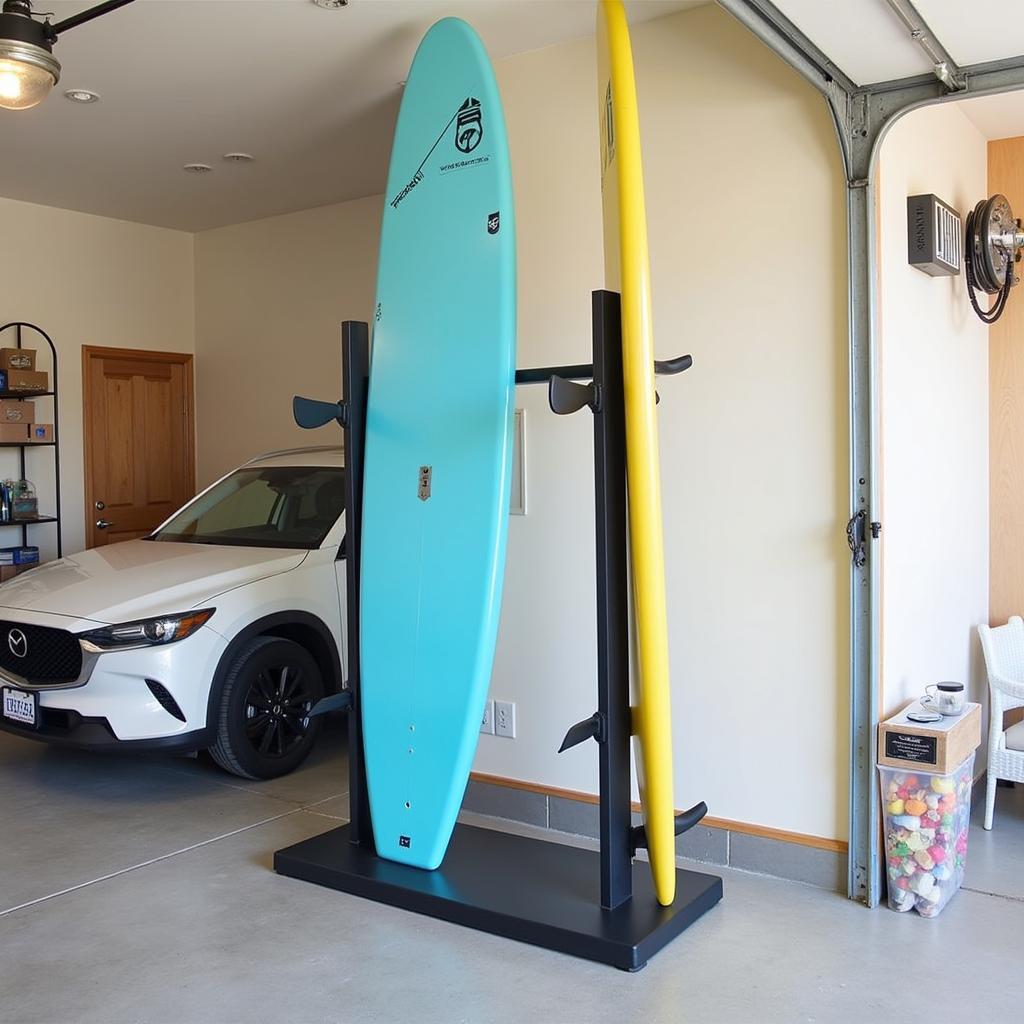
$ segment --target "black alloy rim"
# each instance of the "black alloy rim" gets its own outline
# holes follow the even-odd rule
[[[307,735],[310,721],[309,714],[316,697],[310,692],[305,672],[293,663],[261,669],[251,684],[245,700],[245,731],[248,741],[260,756],[277,759],[288,756],[303,742]]]

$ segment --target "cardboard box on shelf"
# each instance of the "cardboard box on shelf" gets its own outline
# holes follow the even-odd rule
[[[48,391],[48,373],[44,371],[22,370],[11,369],[6,371],[6,390],[13,392],[22,391]]]
[[[0,583],[7,581],[28,570],[35,566],[32,564],[22,564],[16,565],[4,564],[0,564]]]
[[[16,497],[12,499],[12,521],[34,521],[39,518],[38,499],[35,497]]]
[[[36,349],[0,348],[0,368],[11,370],[25,370],[34,371],[36,366]]]
[[[921,705],[916,700],[896,715],[879,724],[878,745],[878,765],[887,767],[917,770],[943,775],[952,774],[981,742],[981,705],[968,702],[958,717],[943,717],[941,721],[933,723],[919,723],[907,719],[907,712],[922,711]]]
[[[28,400],[10,399],[0,399],[0,422],[32,423],[35,413],[34,403]]]
[[[40,424],[32,423],[28,425],[28,437],[30,442],[51,442],[54,440],[52,424]]]
[[[0,443],[27,443],[28,439],[28,424],[22,423],[0,422]]]

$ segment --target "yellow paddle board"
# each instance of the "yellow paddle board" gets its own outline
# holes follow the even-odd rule
[[[606,288],[620,292],[626,417],[628,501],[637,665],[637,704],[633,714],[637,766],[649,856],[658,903],[670,906],[675,896],[675,850],[671,720],[667,627],[649,266],[637,100],[629,28],[621,0],[600,0],[597,21],[599,100]]]

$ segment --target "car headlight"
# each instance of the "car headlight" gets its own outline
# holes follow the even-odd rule
[[[93,653],[141,648],[168,644],[186,638],[196,631],[212,617],[215,609],[209,608],[109,626],[83,633],[78,637],[83,648]]]

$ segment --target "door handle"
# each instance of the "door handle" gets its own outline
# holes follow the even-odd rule
[[[114,524],[104,519],[100,519],[95,522],[96,528],[101,529],[106,529]]]

